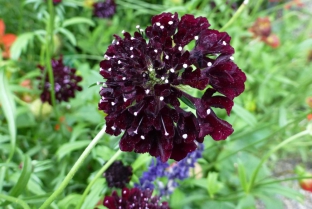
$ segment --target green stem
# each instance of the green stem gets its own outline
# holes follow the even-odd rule
[[[52,57],[53,50],[54,46],[53,45],[54,25],[54,10],[53,1],[51,0],[48,1],[49,17],[49,21],[47,24],[46,47],[46,56],[45,63],[47,67],[50,85],[50,90],[52,106],[54,107],[57,118],[58,118],[57,110],[56,106],[55,91],[55,87],[53,70],[51,61]]]
[[[43,209],[48,207],[57,197],[65,188],[78,170],[80,168],[84,161],[101,138],[102,138],[105,133],[106,126],[105,125],[102,129],[95,137],[87,147],[75,163],[74,165],[66,176],[65,178],[60,185],[52,194],[42,205],[39,209]]]
[[[233,16],[220,30],[221,31],[225,31],[225,29],[229,27],[241,14],[248,3],[249,2],[248,0],[244,0],[244,1]]]
[[[265,161],[275,152],[284,146],[288,144],[294,140],[305,135],[309,134],[310,132],[308,129],[290,137],[279,144],[271,150],[263,157],[258,165],[254,171],[252,175],[250,183],[248,189],[248,191],[251,191],[255,183],[256,178],[260,169]]]
[[[27,203],[23,201],[20,199],[14,197],[1,194],[0,195],[0,199],[3,199],[10,202],[18,204],[21,206],[22,206],[22,208],[26,209],[30,209],[30,208]]]
[[[286,181],[296,180],[307,179],[312,179],[312,176],[307,176],[303,177],[296,177],[286,178],[281,180],[277,180],[261,183],[254,185],[256,186],[261,186],[265,185],[278,183]]]
[[[92,187],[95,183],[97,179],[101,177],[103,174],[114,161],[119,157],[122,152],[123,151],[119,150],[110,158],[110,160],[105,163],[105,164],[96,175],[92,181],[89,184],[85,190],[77,206],[76,205],[76,209],[80,209],[87,195]]]

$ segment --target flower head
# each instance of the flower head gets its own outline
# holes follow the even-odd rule
[[[137,25],[138,31],[132,36],[127,32],[123,32],[124,39],[115,34],[115,39],[105,54],[105,59],[100,64],[100,74],[106,79],[105,86],[100,89],[101,99],[99,103],[99,109],[107,113],[106,120],[107,127],[106,132],[112,135],[119,135],[124,130],[120,143],[120,149],[124,151],[134,151],[138,153],[149,152],[152,156],[159,157],[164,162],[171,158],[177,160],[181,160],[190,152],[194,151],[197,146],[195,141],[202,143],[205,136],[209,135],[216,140],[226,139],[233,131],[230,124],[218,118],[212,108],[224,108],[229,115],[233,104],[233,99],[244,91],[245,74],[241,71],[233,61],[234,50],[230,45],[230,37],[227,33],[209,29],[209,24],[206,18],[202,17],[196,18],[192,15],[183,15],[180,21],[177,14],[163,13],[152,18],[152,25],[143,30]],[[205,91],[200,99],[183,91],[184,84],[196,89]],[[190,104],[196,109],[196,115],[180,106],[181,101]],[[196,46],[191,50],[187,50],[186,46],[194,40]],[[148,43],[143,36],[144,31],[149,39]],[[214,95],[218,92],[224,95]]]
[[[122,195],[120,198],[115,190],[112,195],[113,196],[106,196],[104,200],[104,206],[105,206],[109,209],[117,209],[121,208],[126,209],[136,209],[140,208],[159,209],[169,209],[168,203],[166,202],[161,202],[159,201],[159,197],[156,196],[152,197],[152,194],[153,190],[149,190],[141,191],[140,189],[136,188],[131,189],[125,188],[122,191]]]
[[[124,166],[122,162],[120,161],[115,161],[106,171],[104,174],[104,178],[105,177],[109,187],[125,188],[126,184],[130,182],[132,174],[132,170],[131,166]]]
[[[82,81],[82,77],[76,75],[76,69],[65,66],[63,63],[62,57],[60,57],[59,60],[53,59],[51,60],[54,77],[54,87],[56,100],[60,102],[63,101],[68,101],[70,97],[71,98],[75,98],[75,92],[77,91],[81,91],[82,87],[77,84],[81,81]],[[43,66],[38,66],[41,71],[42,71],[42,75],[40,79],[45,81],[39,83],[39,87],[42,91],[40,97],[43,102],[48,102],[52,104],[50,91],[51,85],[49,81],[48,73],[44,73],[45,69]]]
[[[16,35],[12,34],[5,34],[5,23],[0,18],[0,51],[2,51],[2,57],[5,58],[10,58],[10,48],[16,39]]]
[[[100,18],[109,18],[113,16],[116,12],[116,5],[114,0],[106,0],[103,2],[98,2],[93,4],[93,15]]]

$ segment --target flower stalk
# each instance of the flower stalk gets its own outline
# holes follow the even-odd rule
[[[57,118],[58,118],[58,115],[56,106],[55,91],[55,87],[53,70],[51,61],[54,45],[53,47],[54,21],[54,9],[53,0],[49,0],[48,3],[49,16],[49,20],[47,24],[46,46],[45,49],[46,49],[45,58],[46,56],[45,63],[47,67],[50,85],[50,90],[52,106],[54,107]]]
[[[100,178],[103,174],[117,158],[121,155],[122,151],[120,150],[118,150],[109,161],[108,160],[105,164],[96,175],[88,185],[83,194],[81,198],[80,199],[79,203],[77,204],[76,209],[80,209],[87,195],[98,178]]]
[[[249,2],[249,0],[244,0],[244,1],[233,16],[220,30],[221,31],[225,31],[225,29],[227,29],[241,14]]]
[[[255,184],[256,178],[260,169],[265,161],[275,152],[284,146],[290,143],[294,140],[298,138],[302,137],[310,133],[309,129],[304,131],[300,132],[299,133],[292,136],[282,142],[275,147],[271,150],[263,157],[258,165],[254,171],[251,177],[251,180],[247,190],[249,193]]]
[[[58,196],[66,187],[75,174],[81,166],[87,157],[98,142],[103,136],[105,133],[106,126],[105,125],[102,129],[95,137],[90,143],[75,163],[74,165],[66,176],[65,178],[60,185],[45,202],[41,205],[39,209],[43,209],[48,207]],[[119,153],[118,151],[115,155],[118,153]]]

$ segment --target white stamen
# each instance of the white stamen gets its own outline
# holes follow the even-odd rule
[[[114,54],[113,58],[117,57],[115,56]]]
[[[183,68],[187,68],[189,66],[187,64],[183,64]]]
[[[128,100],[125,98],[123,98],[123,101],[126,102]]]
[[[155,25],[160,26],[160,23],[158,22],[155,23],[157,24]]]
[[[224,41],[223,40],[222,45],[226,45],[226,42]]]
[[[213,63],[209,62],[207,64],[208,67],[212,66],[212,64]]]
[[[123,31],[122,29],[122,34],[125,33],[124,29]]]
[[[100,71],[103,71],[103,68],[100,67]]]
[[[126,77],[123,77],[122,80],[126,80]]]
[[[165,133],[165,136],[168,136],[169,134],[166,130],[166,129],[162,116],[161,119]]]
[[[111,71],[111,68],[109,68],[108,71]]]
[[[146,74],[145,73],[141,76],[146,77]]]
[[[156,49],[153,51],[156,53],[159,51]]]
[[[232,60],[234,60],[234,57],[232,56],[229,58]]]
[[[130,58],[133,58],[134,56],[135,55],[131,55]]]
[[[142,134],[140,138],[144,140],[145,138]]]
[[[118,60],[118,64],[121,64],[121,62],[122,61]]]
[[[115,40],[112,40],[112,44],[116,43],[115,42]]]
[[[140,27],[140,25],[137,25],[136,28],[139,29]]]
[[[164,97],[162,96],[160,96],[160,101],[163,101],[164,99]]]
[[[140,29],[140,32],[144,32],[144,30],[142,29]]]
[[[117,41],[116,44],[119,45],[119,41]]]
[[[111,101],[111,105],[113,106],[117,103],[112,102]]]
[[[111,128],[112,130],[116,130],[116,129],[113,125]]]
[[[168,24],[171,25],[173,24],[173,21],[169,21]]]
[[[175,72],[173,68],[172,69],[171,67],[170,72],[174,73]]]
[[[169,55],[165,55],[167,56],[164,58],[168,60],[169,59]]]
[[[182,51],[182,47],[180,45],[178,48],[179,51]]]
[[[183,134],[182,136],[185,140],[188,136],[187,134]]]
[[[164,26],[162,25],[159,27],[162,29],[164,29]]]
[[[125,189],[123,192],[123,194],[126,194],[127,193]]]
[[[133,47],[130,47],[130,50],[133,50]]]
[[[169,82],[167,78],[165,81],[165,83],[168,83]]]
[[[146,89],[145,92],[147,94],[151,91],[148,89]]]
[[[138,112],[134,112],[134,116],[137,116]]]
[[[174,15],[172,15],[171,18],[174,18]]]
[[[136,38],[132,37],[129,39],[133,40]]]
[[[198,36],[195,36],[194,39],[197,40],[198,40]]]
[[[108,203],[110,201],[106,200],[105,203]]]
[[[161,80],[165,80],[165,77],[163,76],[162,75]]]
[[[206,112],[207,114],[208,116],[211,112],[210,108],[209,110],[208,108]]]

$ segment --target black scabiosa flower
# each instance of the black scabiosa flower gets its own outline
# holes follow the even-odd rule
[[[97,2],[93,4],[93,15],[100,18],[109,18],[113,16],[116,12],[116,5],[114,0],[106,0],[103,2]]]
[[[121,189],[125,187],[127,183],[131,180],[132,174],[132,170],[131,166],[124,166],[122,162],[120,161],[115,161],[106,171],[104,174],[104,178],[105,177],[109,187],[114,187],[121,188]]]
[[[115,34],[115,39],[106,52],[103,60],[100,64],[100,74],[107,80],[100,91],[101,99],[99,103],[99,109],[107,113],[106,120],[107,127],[106,132],[112,135],[118,135],[124,132],[119,144],[122,151],[134,151],[138,153],[149,152],[152,156],[159,157],[164,162],[171,158],[179,161],[197,148],[196,141],[202,143],[205,136],[209,135],[215,140],[225,140],[233,131],[231,125],[225,121],[218,118],[212,108],[224,108],[229,116],[233,105],[233,99],[244,91],[245,74],[241,71],[233,61],[234,50],[230,45],[230,36],[224,32],[208,29],[210,25],[205,17],[196,18],[192,15],[183,15],[180,21],[177,14],[163,13],[152,18],[152,25],[143,30],[137,25],[138,31],[132,36],[127,32],[123,32],[124,39]],[[185,85],[204,91],[200,99],[184,91]],[[180,107],[181,101],[196,109],[196,114]],[[187,45],[192,42],[196,45],[190,51]],[[144,31],[149,40],[144,40]]]
[[[55,96],[56,100],[60,102],[63,101],[67,101],[66,102],[71,98],[75,97],[75,92],[77,91],[81,91],[82,87],[77,85],[81,80],[82,82],[82,77],[76,75],[76,69],[65,66],[63,63],[62,57],[61,56],[58,60],[54,59],[51,60],[54,77],[54,84]],[[42,66],[38,66],[41,71],[42,71],[42,76],[38,79],[42,79],[39,83],[39,87],[42,91],[40,97],[43,102],[48,102],[52,104],[50,91],[51,85],[49,81],[49,79],[48,72],[44,72],[47,70]]]
[[[137,209],[141,208],[158,209],[169,209],[168,203],[166,202],[160,202],[159,197],[157,196],[152,197],[152,194],[153,190],[149,190],[141,191],[140,189],[136,188],[129,189],[125,187],[122,191],[122,195],[120,198],[115,190],[112,195],[113,196],[106,196],[104,200],[103,205],[107,207],[109,209],[120,209],[118,208],[127,209]]]

